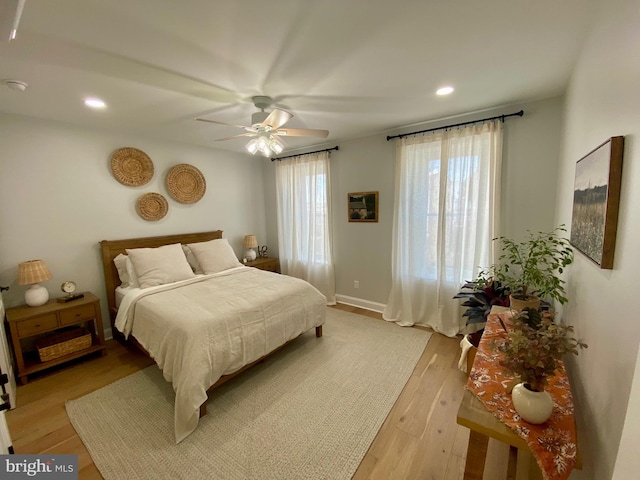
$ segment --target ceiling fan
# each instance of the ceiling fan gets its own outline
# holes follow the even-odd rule
[[[253,96],[252,100],[254,104],[261,111],[252,113],[251,126],[238,125],[202,118],[195,118],[199,121],[229,126],[244,129],[245,133],[217,139],[214,141],[223,141],[243,137],[252,137],[245,147],[251,154],[261,153],[268,158],[272,153],[279,154],[284,150],[284,144],[280,136],[302,136],[326,138],[329,134],[329,130],[286,128],[280,128],[292,118],[294,114],[275,108],[269,113],[264,110],[270,107],[273,101],[269,96]]]

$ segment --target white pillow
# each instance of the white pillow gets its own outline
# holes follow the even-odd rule
[[[184,253],[190,266],[195,274],[202,274],[204,273],[202,269],[195,256],[188,245],[183,244],[182,247]]]
[[[129,287],[137,288],[141,287],[136,273],[133,265],[129,256],[126,256],[126,269],[129,279]]]
[[[122,254],[118,254],[113,260],[114,263],[118,272],[119,278],[121,283],[121,287],[125,288],[129,286],[129,275],[127,271],[127,266],[128,256]]]
[[[191,278],[195,276],[179,243],[155,248],[126,249],[139,283],[140,288],[145,288],[174,282]]]
[[[232,248],[226,239],[216,239],[211,241],[188,244],[188,246],[191,250],[205,274],[217,273],[241,265]]]

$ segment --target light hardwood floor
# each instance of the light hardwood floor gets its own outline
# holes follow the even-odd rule
[[[368,479],[394,480],[399,479],[462,480],[469,433],[467,429],[456,424],[456,414],[461,399],[466,376],[456,368],[460,352],[459,339],[447,337],[434,333],[408,382],[372,444],[353,478],[357,480]],[[89,357],[33,377],[27,385],[18,387],[17,408],[7,413],[7,419],[16,453],[64,453],[79,454],[79,479],[102,479],[87,451],[69,421],[65,409],[65,401],[80,397],[154,363],[134,348],[112,340],[108,343],[108,356]],[[505,479],[507,449],[503,445],[490,443],[484,480]],[[364,315],[381,320],[381,314],[341,304],[335,308]]]

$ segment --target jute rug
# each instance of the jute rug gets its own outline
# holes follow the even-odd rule
[[[177,446],[173,440],[173,391],[156,366],[149,367],[79,399],[67,402],[66,406],[69,418],[105,479],[260,479],[347,479],[351,478],[412,372],[431,335],[427,332],[328,308],[323,338],[316,338],[313,331],[306,333],[263,363],[255,366],[211,393],[207,404],[208,414],[202,418],[196,431]]]

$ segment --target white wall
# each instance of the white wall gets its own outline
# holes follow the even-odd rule
[[[391,260],[395,166],[395,142],[386,140],[387,132],[372,136],[329,144],[328,148],[339,144],[341,150],[331,152],[331,166],[334,248],[337,293],[339,301],[345,301],[368,308],[381,310],[387,301],[391,286]],[[555,174],[559,159],[563,105],[563,97],[507,106],[471,115],[424,123],[388,133],[393,134],[409,132],[524,110],[525,116],[507,119],[504,125],[502,233],[509,236],[523,236],[527,230],[549,230],[553,228],[556,193]],[[347,193],[361,191],[379,191],[379,223],[349,223],[347,216]],[[277,245],[275,193],[271,186],[275,180],[274,165],[269,161],[265,166],[265,186],[269,239],[270,244]],[[354,279],[359,281],[359,289],[354,288]]]
[[[576,332],[590,346],[570,361],[569,368],[579,416],[578,431],[585,468],[571,478],[610,479],[614,468],[633,378],[640,331],[638,307],[632,300],[638,294],[640,258],[638,243],[640,236],[640,143],[638,137],[640,126],[640,7],[637,0],[610,0],[603,8],[596,26],[585,45],[581,57],[574,70],[567,97],[564,144],[559,176],[557,220],[570,224],[572,198],[576,161],[611,136],[624,135],[625,139],[620,206],[614,265],[613,270],[602,270],[578,253],[575,263],[568,271],[568,303],[564,309],[564,319],[576,327]],[[626,422],[639,422],[632,408]]]
[[[640,457],[637,452],[637,448],[640,443],[640,424],[637,420],[640,416],[640,353],[636,360],[634,380],[632,384],[626,416],[626,420],[623,429],[613,475],[613,480],[625,480],[637,477],[640,470]]]
[[[75,280],[80,291],[90,290],[102,299],[103,317],[108,327],[105,290],[98,241],[105,240],[204,231],[222,229],[238,255],[242,257],[242,239],[245,234],[254,233],[261,239],[265,237],[264,200],[261,160],[252,157],[213,149],[145,139],[130,135],[71,127],[63,124],[9,115],[0,115],[0,285],[11,285],[11,290],[4,295],[6,305],[11,306],[22,303],[26,287],[15,284],[18,262],[39,258],[45,260],[54,278],[43,284],[53,297],[62,295],[58,287],[65,280]],[[110,157],[115,149],[126,146],[136,147],[148,154],[154,163],[155,173],[150,183],[140,187],[128,187],[115,180],[110,169]],[[196,204],[180,204],[171,198],[164,184],[166,174],[170,168],[180,162],[196,166],[203,174],[207,183],[206,195]],[[136,198],[147,192],[163,193],[169,203],[168,215],[155,222],[144,221],[135,211]]]

